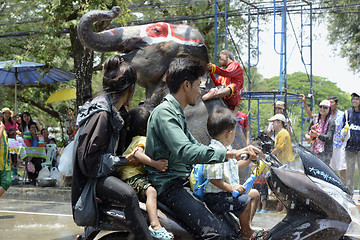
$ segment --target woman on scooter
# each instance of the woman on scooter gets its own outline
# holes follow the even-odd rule
[[[103,86],[104,93],[96,98],[80,107],[78,116],[80,131],[73,172],[72,183],[72,204],[73,210],[85,186],[88,181],[94,181],[96,185],[96,196],[102,199],[108,199],[120,201],[126,206],[124,210],[128,225],[137,239],[152,239],[145,220],[140,210],[137,196],[134,190],[128,185],[115,176],[112,176],[112,172],[118,167],[130,164],[137,164],[132,154],[125,156],[117,156],[117,152],[123,152],[122,145],[125,141],[122,131],[125,124],[124,117],[126,114],[125,106],[128,105],[133,96],[135,90],[136,76],[136,71],[118,55],[113,55],[105,61],[104,67]],[[119,144],[120,148],[116,148]]]
[[[331,114],[330,107],[331,109],[331,104],[329,100],[323,100],[319,105],[319,113],[316,117],[311,120],[308,132],[305,136],[305,138],[311,145],[310,150],[315,153],[318,157],[328,165],[330,164],[330,160],[332,156],[333,146],[333,137],[335,130],[335,125],[336,127],[335,121],[331,118]]]

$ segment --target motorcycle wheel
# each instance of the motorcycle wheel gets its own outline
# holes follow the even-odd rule
[[[108,234],[98,239],[101,240],[129,240],[133,239],[135,240],[135,239],[132,234],[131,234],[127,232],[113,232]]]

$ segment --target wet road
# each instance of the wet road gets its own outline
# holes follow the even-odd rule
[[[33,201],[22,200],[0,199],[0,239],[6,240],[10,239],[39,240],[74,240],[77,234],[82,233],[83,229],[77,226],[73,221],[71,213],[71,204],[51,202]]]
[[[7,199],[0,199],[0,239],[3,240],[13,239],[34,240],[74,240],[77,234],[81,234],[83,232],[83,228],[78,227],[73,221],[71,213],[71,207],[69,203],[65,203],[38,201],[19,200]],[[273,212],[263,214],[257,213],[252,224],[256,227],[260,227],[270,229],[280,221],[285,215],[285,214]],[[360,229],[356,229],[351,235],[360,237]]]

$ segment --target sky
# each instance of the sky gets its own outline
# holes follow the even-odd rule
[[[349,69],[347,60],[339,56],[339,49],[335,50],[333,45],[328,44],[326,24],[313,24],[313,42],[312,46],[313,56],[313,75],[327,78],[330,81],[335,82],[340,89],[351,94],[353,92],[360,93],[360,85],[359,74],[355,74]],[[265,23],[260,24],[260,29],[264,31],[260,33],[260,51],[261,53],[259,63],[257,67],[260,73],[263,77],[268,78],[279,75],[280,69],[280,56],[274,52],[274,29],[273,22]],[[305,72],[305,68],[301,60],[300,54],[296,43],[293,31],[288,20],[287,41],[287,56],[288,61],[287,70],[288,74],[299,71],[301,72]],[[300,20],[298,20],[292,16],[292,20],[296,34],[300,42]],[[276,41],[278,52],[280,48],[280,34],[277,35]],[[309,59],[307,56],[305,53],[305,58]]]

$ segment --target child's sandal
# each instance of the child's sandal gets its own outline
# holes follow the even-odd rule
[[[163,227],[157,230],[155,230],[150,226],[149,225],[149,230],[152,237],[160,240],[169,240],[174,239],[174,235],[173,234],[169,232]]]

